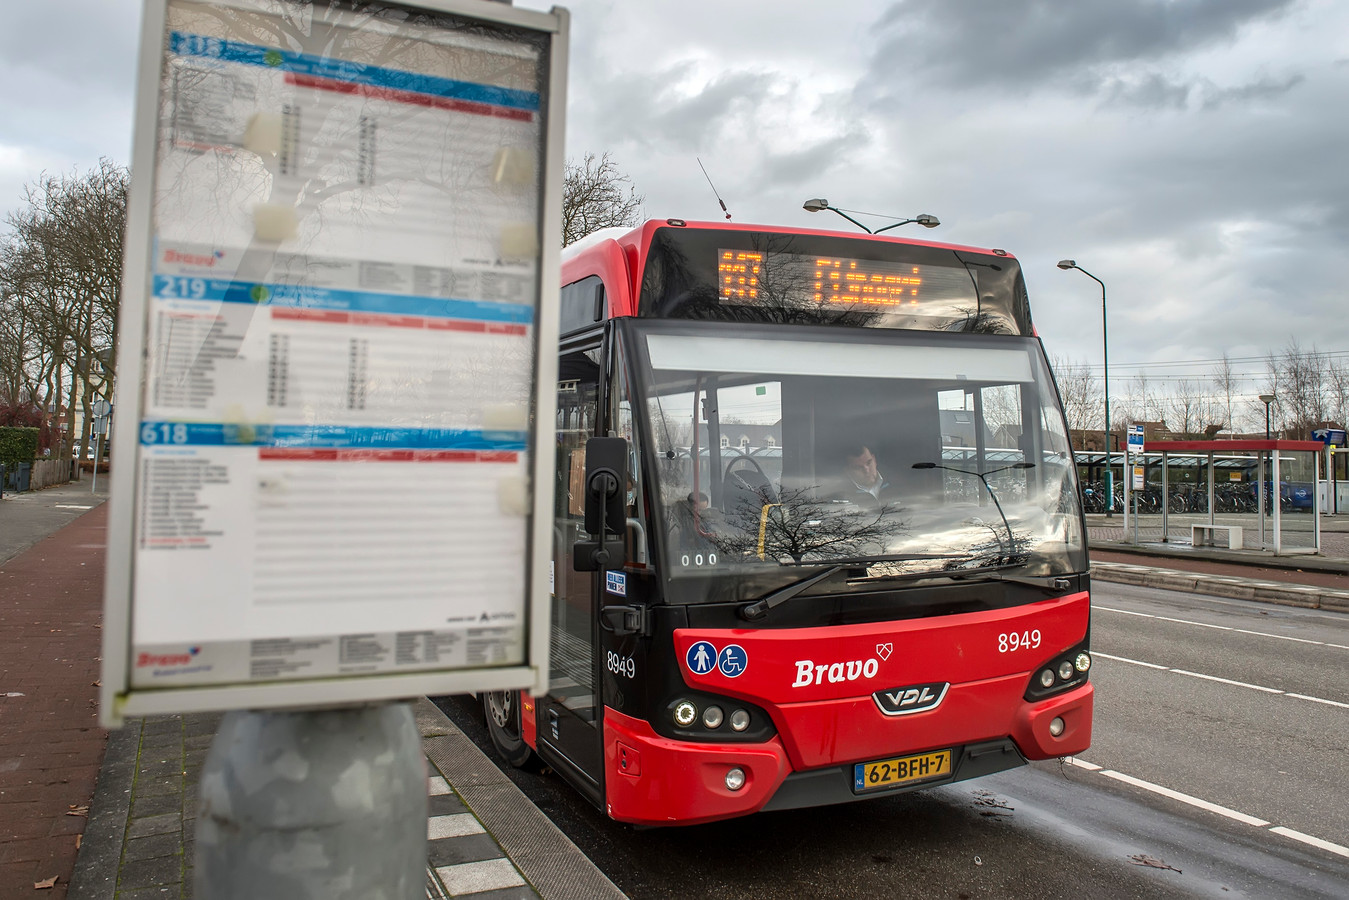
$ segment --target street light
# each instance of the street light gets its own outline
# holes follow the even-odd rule
[[[937,217],[929,214],[921,214],[916,217],[904,219],[878,229],[872,230],[848,215],[844,211],[830,205],[826,199],[809,199],[803,205],[803,209],[809,212],[816,212],[824,210],[830,210],[841,216],[860,228],[870,234],[877,234],[905,224],[916,223],[928,228],[932,228],[937,226],[941,223]],[[883,214],[866,213],[853,210],[856,214],[879,216]]]
[[[1057,263],[1058,268],[1065,270],[1076,269],[1096,281],[1101,286],[1102,302],[1103,363],[1104,380],[1106,486],[1107,498],[1106,517],[1113,517],[1114,502],[1113,485],[1113,471],[1110,465],[1110,441],[1111,431],[1108,378],[1108,340],[1106,306],[1106,291],[1104,283],[1071,259],[1064,259]]]
[[[1272,394],[1262,394],[1257,398],[1265,404],[1265,437],[1268,441],[1271,437],[1270,412],[1270,404],[1276,399],[1276,395]]]

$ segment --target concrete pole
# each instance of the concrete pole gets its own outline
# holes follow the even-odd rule
[[[196,835],[195,896],[210,900],[424,900],[426,887],[427,775],[421,740],[409,703],[396,703],[316,711],[232,711],[221,721],[202,771]]]

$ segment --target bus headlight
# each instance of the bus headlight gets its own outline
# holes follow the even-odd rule
[[[1055,682],[1055,676],[1053,671],[1049,669],[1044,669],[1039,676],[1039,681],[1042,687],[1049,688],[1053,686]]]
[[[1075,660],[1075,667],[1078,672],[1087,672],[1091,665],[1091,659],[1088,653],[1084,652],[1078,654]]]
[[[717,706],[713,705],[707,707],[704,711],[702,717],[702,722],[705,727],[709,729],[716,729],[722,724],[724,717],[723,711]]]
[[[725,783],[727,788],[732,791],[738,791],[743,787],[746,781],[746,776],[744,770],[738,767],[729,770],[725,777]]]
[[[738,709],[733,711],[730,717],[730,725],[732,729],[737,732],[744,732],[750,723],[750,715],[746,710]]]
[[[681,727],[687,727],[693,724],[697,716],[697,708],[693,703],[687,700],[682,700],[674,707],[673,716],[675,723]]]

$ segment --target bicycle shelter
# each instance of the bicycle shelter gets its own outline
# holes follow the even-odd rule
[[[1212,546],[1224,549],[1270,551],[1277,555],[1314,554],[1321,553],[1318,462],[1325,445],[1315,441],[1269,440],[1149,441],[1146,453],[1132,455],[1130,464],[1144,468],[1144,490],[1133,491],[1126,473],[1124,507],[1124,541],[1138,543],[1144,530],[1150,539],[1188,541],[1195,547]],[[1172,534],[1177,519],[1181,530]]]

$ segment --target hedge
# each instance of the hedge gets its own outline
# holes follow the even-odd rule
[[[23,463],[31,462],[35,459],[39,444],[39,429],[32,427],[0,427],[0,464],[10,467]]]

